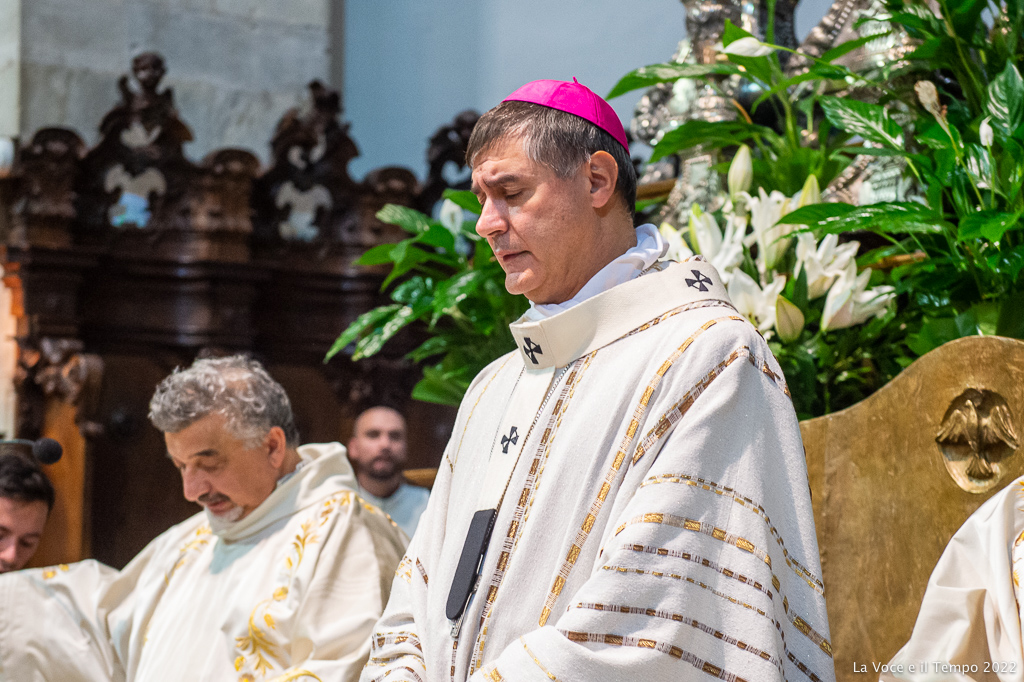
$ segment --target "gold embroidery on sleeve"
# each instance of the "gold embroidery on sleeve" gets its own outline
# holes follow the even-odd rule
[[[736,503],[760,516],[781,549],[788,564],[806,581],[812,581],[816,592],[823,595],[823,582],[815,575],[789,554],[781,535],[772,523],[767,513],[761,505],[730,487],[720,485],[702,478],[684,474],[664,474],[651,477],[642,482],[640,487],[665,483],[683,484],[724,497],[730,498]]]
[[[530,656],[543,673],[553,682],[558,682],[558,678],[543,665],[537,657],[530,649],[523,638],[521,636],[519,640],[528,656]]]
[[[497,377],[515,354],[510,354],[502,364],[498,368],[482,388],[466,419],[462,434],[459,441],[459,444],[455,451],[454,459],[449,459],[447,454],[445,458],[448,462],[451,471],[454,471],[454,467],[457,462],[461,450],[462,444],[476,408],[493,381]]]
[[[411,571],[412,560],[408,555],[404,555],[395,572],[395,577],[400,577],[408,583],[411,583],[412,572]]]
[[[428,584],[428,576],[424,567],[419,558],[416,558],[415,564],[420,574],[425,585]]]

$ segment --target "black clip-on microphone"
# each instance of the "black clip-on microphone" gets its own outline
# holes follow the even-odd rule
[[[49,438],[41,438],[35,441],[26,439],[10,439],[0,440],[0,446],[7,445],[21,446],[30,448],[33,457],[41,463],[46,465],[50,465],[55,463],[61,459],[63,452],[62,446],[56,440]]]

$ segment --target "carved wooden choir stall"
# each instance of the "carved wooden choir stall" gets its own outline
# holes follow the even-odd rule
[[[196,511],[182,496],[178,475],[165,456],[162,437],[147,421],[148,401],[159,379],[198,356],[246,351],[263,361],[290,394],[304,442],[335,440],[348,434],[357,411],[376,403],[403,409],[409,420],[411,467],[436,466],[454,418],[453,410],[413,402],[408,396],[417,377],[398,349],[357,365],[342,357],[323,365],[324,354],[338,334],[359,314],[380,303],[381,270],[351,265],[366,249],[401,237],[399,229],[379,222],[374,215],[387,202],[429,209],[445,188],[445,164],[460,164],[476,114],[464,112],[431,139],[429,178],[422,184],[404,167],[379,168],[357,183],[346,169],[358,152],[340,115],[339,94],[313,81],[309,106],[286,112],[271,140],[272,164],[264,169],[252,153],[239,149],[217,149],[196,165],[182,151],[192,134],[175,109],[172,90],[159,88],[166,66],[157,54],[142,54],[132,62],[135,85],[124,76],[119,83],[122,99],[100,122],[100,142],[90,149],[73,130],[43,128],[19,148],[11,176],[0,179],[0,234],[3,238],[4,284],[13,292],[19,349],[17,384],[19,437],[53,436],[65,444],[65,458],[49,469],[60,495],[37,565],[94,557],[120,567],[158,533]]]

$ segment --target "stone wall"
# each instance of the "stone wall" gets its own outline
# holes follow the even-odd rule
[[[24,139],[40,127],[56,125],[75,128],[90,145],[97,140],[96,124],[119,98],[116,82],[136,53],[153,50],[165,56],[169,71],[163,83],[173,88],[178,108],[196,138],[185,150],[190,157],[199,158],[213,148],[241,145],[267,158],[267,143],[281,114],[304,99],[307,83],[315,78],[331,83],[331,43],[332,7],[342,4],[337,0],[63,0],[0,0],[0,102],[12,102],[9,93],[16,93],[18,119],[15,130],[11,130],[11,116],[0,103],[0,134],[18,133]],[[13,82],[4,58],[12,49],[8,31],[16,34],[20,84]],[[20,9],[19,31],[12,31],[9,19]]]

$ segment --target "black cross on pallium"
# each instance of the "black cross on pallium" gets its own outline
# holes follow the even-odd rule
[[[501,442],[503,454],[507,454],[508,452],[509,445],[515,445],[518,440],[517,426],[512,426],[508,436],[503,436]]]
[[[706,285],[712,284],[712,280],[697,270],[690,270],[695,277],[695,279],[691,278],[686,278],[686,282],[689,287],[696,288],[701,292],[705,292],[709,290]]]
[[[541,346],[533,342],[528,336],[524,338],[525,343],[523,350],[530,358],[533,364],[539,364],[535,356],[543,354]]]

